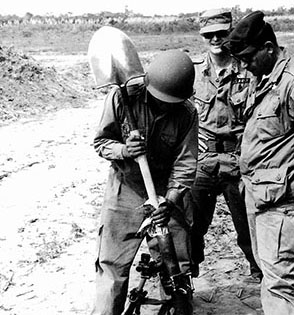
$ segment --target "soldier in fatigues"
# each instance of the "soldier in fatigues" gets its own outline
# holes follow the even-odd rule
[[[240,20],[224,45],[236,58],[240,59],[242,66],[253,73],[256,77],[256,81],[251,87],[246,109],[244,113],[246,124],[242,142],[240,163],[242,176],[246,187],[246,202],[256,258],[260,265],[264,276],[262,283],[261,298],[265,315],[294,315],[294,309],[294,62],[284,48],[278,46],[276,37],[270,24],[264,21],[264,12],[256,11]]]
[[[199,119],[199,148],[197,172],[192,189],[194,216],[194,221],[192,237],[192,253],[195,264],[194,277],[198,274],[198,266],[204,259],[204,237],[212,220],[218,195],[223,194],[229,209],[232,215],[232,219],[237,233],[237,242],[249,262],[251,275],[259,282],[262,274],[254,259],[252,251],[245,204],[241,188],[239,162],[240,144],[244,128],[243,113],[250,80],[252,75],[240,67],[240,63],[221,48],[222,43],[228,36],[232,26],[232,17],[231,12],[219,9],[205,11],[200,18],[200,33],[203,38],[208,51],[204,56],[195,60],[195,80],[194,84],[195,92],[193,99],[197,108]]]
[[[134,237],[140,226],[145,216],[143,204],[148,198],[141,172],[136,159],[139,155],[146,154],[157,194],[164,197],[165,201],[152,214],[152,221],[159,226],[164,225],[171,215],[170,226],[181,271],[188,278],[187,274],[190,270],[190,261],[189,234],[172,214],[176,211],[181,212],[184,196],[191,187],[195,174],[197,155],[197,113],[195,107],[189,99],[193,92],[193,85],[195,72],[192,61],[185,53],[178,51],[167,51],[157,56],[149,66],[144,82],[128,86],[130,109],[134,114],[141,137],[130,135],[129,123],[126,117],[120,88],[115,88],[109,92],[106,98],[104,110],[94,142],[94,147],[98,154],[111,162],[108,181],[103,202],[98,239],[98,255],[96,263],[97,277],[97,287],[95,308],[92,314],[101,315],[121,315],[124,309],[128,289],[129,273],[135,256],[143,239]],[[193,311],[192,306],[192,296],[189,292],[186,300],[187,310],[177,309],[175,315],[191,315]],[[155,249],[154,240],[149,237],[147,242],[152,248],[153,254]],[[188,213],[177,213],[176,217],[181,216],[188,222]]]

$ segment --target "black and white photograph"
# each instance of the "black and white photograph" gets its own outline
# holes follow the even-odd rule
[[[271,1],[253,0],[188,1],[146,1],[124,0],[92,1],[64,1],[11,0],[0,3],[0,315],[294,315],[294,0]]]

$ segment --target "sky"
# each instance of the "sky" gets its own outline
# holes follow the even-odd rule
[[[0,0],[0,15],[14,14],[19,16],[23,16],[28,12],[37,15],[53,14],[56,15],[68,13],[70,12],[75,15],[87,13],[98,13],[103,11],[118,12],[124,12],[126,6],[135,13],[140,13],[144,15],[177,15],[181,13],[187,13],[200,12],[207,9],[216,8],[231,8],[238,5],[242,11],[248,8],[255,10],[272,10],[280,7],[289,8],[294,7],[294,0],[283,0],[279,1],[273,0],[207,0],[203,1],[195,0],[142,0],[77,0],[49,0],[44,1],[40,0]]]

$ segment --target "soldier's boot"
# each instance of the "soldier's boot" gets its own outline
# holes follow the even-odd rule
[[[174,311],[173,315],[192,315],[193,313],[192,293],[187,293],[189,294],[184,295],[180,293],[175,293],[172,297],[173,301]]]

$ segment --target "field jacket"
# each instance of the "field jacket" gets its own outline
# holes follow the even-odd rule
[[[195,92],[194,97],[194,101],[196,105],[199,117],[199,131],[205,135],[216,138],[220,137],[228,139],[234,139],[243,133],[244,126],[243,115],[251,75],[247,71],[242,69],[237,61],[233,58],[231,65],[217,76],[215,71],[209,53],[201,63],[195,63],[195,70],[196,72],[194,86]]]
[[[179,195],[192,185],[195,175],[197,155],[197,134],[198,130],[197,121],[197,111],[191,101],[186,101],[176,106],[172,112],[158,114],[154,105],[148,101],[150,97],[143,83],[128,87],[128,91],[130,107],[135,117],[138,129],[145,139],[147,147],[147,158],[157,194],[164,196],[169,197],[169,193],[176,193]],[[140,172],[139,165],[132,158],[124,158],[122,154],[122,150],[125,145],[126,139],[129,135],[130,128],[125,115],[121,94],[119,88],[114,88],[108,95],[105,101],[105,106],[94,142],[94,147],[98,154],[111,162],[111,166],[123,182],[134,190],[142,197],[147,197],[142,176]]]
[[[231,64],[218,75],[216,74],[209,53],[203,59],[199,58],[195,63],[195,70],[196,72],[194,85],[195,93],[193,97],[198,112],[199,122],[199,132],[207,137],[206,144],[208,148],[207,152],[199,153],[199,167],[204,168],[208,173],[212,173],[219,167],[219,172],[225,175],[236,176],[240,176],[239,165],[239,158],[241,139],[244,128],[243,112],[245,107],[249,84],[252,74],[241,68],[237,60],[233,59]],[[229,153],[224,155],[218,153]]]
[[[249,94],[247,105],[244,114],[247,121],[242,142],[240,162],[241,172],[251,183],[251,188],[255,202],[256,208],[261,209],[283,203],[294,202],[294,94],[294,63],[284,50],[282,51],[276,63],[272,72],[269,76],[265,76],[257,86],[252,85]]]

